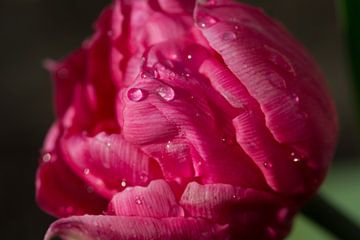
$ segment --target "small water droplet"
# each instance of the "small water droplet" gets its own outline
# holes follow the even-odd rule
[[[227,138],[226,137],[222,137],[221,140],[221,142],[226,143],[227,142]]]
[[[231,197],[234,199],[237,199],[237,196],[235,194]]]
[[[237,26],[236,24],[234,27],[235,30],[238,30],[239,28],[238,24]]]
[[[188,54],[187,57],[188,60],[191,60],[192,59],[192,55],[190,54]]]
[[[215,5],[217,1],[215,0],[197,0],[198,3],[204,5]]]
[[[171,147],[171,141],[168,141],[166,145],[166,148],[169,150]]]
[[[181,206],[177,205],[174,205],[170,207],[169,213],[170,217],[181,217],[185,216],[185,214],[184,210]]]
[[[90,169],[89,168],[85,168],[83,171],[84,175],[88,175],[90,173]]]
[[[272,164],[268,162],[264,162],[263,164],[265,168],[270,169],[268,168],[272,168]]]
[[[145,99],[146,95],[144,91],[145,90],[143,90],[139,88],[132,88],[130,89],[129,89],[128,93],[128,97],[131,101],[138,102],[144,99]]]
[[[215,17],[205,14],[201,14],[203,15],[199,15],[197,19],[197,25],[201,28],[208,28],[216,24],[218,21]]]
[[[125,188],[127,186],[127,182],[126,179],[122,179],[121,183],[120,184],[122,188]]]
[[[299,97],[296,93],[292,93],[292,95],[291,95],[295,102],[298,103],[300,102],[300,98]]]
[[[237,37],[236,33],[232,32],[225,32],[222,37],[223,40],[226,41],[232,41],[236,39]]]
[[[141,78],[145,79],[149,78],[147,79],[155,79],[159,77],[159,74],[157,70],[155,69],[147,69],[140,74],[141,76]]]
[[[161,97],[166,101],[172,101],[175,97],[175,93],[174,89],[169,86],[161,86],[163,87],[159,87],[156,91],[160,97]]]
[[[291,153],[291,158],[293,162],[297,164],[301,163],[303,159],[301,159],[303,158],[294,152]]]
[[[53,156],[49,153],[45,153],[42,157],[42,161],[45,163],[47,163],[51,161],[52,157]]]
[[[143,201],[141,197],[137,196],[135,199],[135,203],[138,205],[142,205]]]
[[[107,142],[106,145],[107,148],[110,148],[111,147],[111,143],[109,142]]]
[[[140,180],[145,183],[146,182],[148,181],[148,177],[149,178],[147,173],[146,172],[142,172],[140,176]]]

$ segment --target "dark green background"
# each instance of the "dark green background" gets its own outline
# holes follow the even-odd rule
[[[91,25],[103,7],[110,1],[98,0],[0,0],[0,137],[1,168],[0,173],[1,239],[41,239],[52,219],[38,209],[34,201],[34,177],[36,169],[38,153],[44,136],[53,119],[51,97],[51,83],[48,75],[42,67],[43,60],[48,57],[60,58],[79,46],[83,39],[92,33]],[[358,174],[360,170],[359,158],[359,136],[355,122],[353,88],[350,83],[344,44],[336,16],[336,10],[332,1],[322,0],[292,0],[250,1],[254,5],[262,6],[271,15],[283,22],[312,53],[320,64],[328,80],[339,110],[342,130],[334,166],[323,190],[330,198],[360,222],[360,209],[356,206],[360,199]],[[293,235],[288,239],[333,239],[327,235],[323,235],[307,222],[299,217]]]

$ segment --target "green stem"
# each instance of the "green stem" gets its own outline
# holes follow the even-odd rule
[[[357,102],[358,119],[360,122],[360,0],[338,0],[343,27],[344,32],[347,42],[348,54],[353,75],[353,79],[355,91]]]
[[[319,196],[314,197],[310,202],[306,204],[302,210],[303,215],[310,219],[331,233],[339,239],[344,240],[351,240],[360,239],[360,227],[336,208],[324,198],[318,195]]]

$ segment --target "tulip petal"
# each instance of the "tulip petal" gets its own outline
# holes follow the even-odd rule
[[[222,184],[217,184],[201,185],[195,182],[191,182],[187,187],[181,197],[180,204],[191,216],[198,217],[211,220],[221,224],[228,223],[231,227],[232,236],[236,239],[272,239],[269,235],[269,228],[275,229],[278,235],[276,239],[281,239],[288,234],[291,224],[290,219],[295,212],[292,203],[285,200],[275,194],[242,187],[236,187],[232,185]]]
[[[334,149],[335,137],[337,131],[334,107],[326,90],[324,80],[313,61],[299,43],[278,24],[266,16],[259,10],[243,4],[234,3],[220,4],[212,6],[198,5],[195,14],[195,20],[212,48],[220,54],[224,62],[250,94],[259,104],[265,120],[265,125],[276,142],[286,145],[294,150],[294,153],[307,159],[305,164],[308,169],[306,175],[322,179],[324,170],[326,169],[331,158],[331,153],[327,149]],[[210,24],[200,24],[205,20],[213,19]]]
[[[108,213],[113,214],[119,216],[133,216],[154,217],[158,218],[171,217],[184,217],[184,211],[177,203],[174,195],[169,185],[163,180],[155,180],[150,183],[148,187],[129,187],[124,191],[117,194],[113,197],[109,205]]]
[[[163,218],[161,219],[145,217],[133,217],[111,216],[90,216],[86,215],[81,217],[72,217],[59,220],[52,224],[45,237],[45,240],[49,240],[54,237],[58,236],[65,240],[76,239],[89,239],[110,240],[114,239],[129,240],[149,240],[153,239],[162,240],[186,240],[198,239],[203,240],[210,239],[219,240],[228,238],[227,226],[218,225],[202,219],[190,218]]]
[[[67,164],[86,182],[95,189],[94,191],[109,199],[118,191],[123,190],[126,186],[139,185],[145,185],[150,180],[156,177],[162,177],[158,173],[156,164],[147,156],[134,146],[124,140],[122,136],[117,134],[109,135],[105,133],[100,133],[93,137],[81,135],[76,135],[63,139],[62,144],[62,148],[65,155]]]
[[[41,208],[50,214],[57,217],[66,217],[71,215],[94,214],[99,214],[106,209],[107,201],[103,198],[93,192],[91,188],[87,185],[71,171],[65,163],[57,147],[56,143],[59,132],[58,126],[56,123],[50,130],[44,146],[44,154],[42,157],[41,162],[36,175],[36,201]]]

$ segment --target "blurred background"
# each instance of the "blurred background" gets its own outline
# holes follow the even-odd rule
[[[0,201],[1,211],[0,226],[2,239],[41,239],[53,219],[39,210],[34,201],[34,181],[40,148],[45,134],[54,118],[52,108],[52,90],[49,76],[42,66],[44,59],[49,58],[59,59],[80,46],[83,40],[92,33],[92,24],[102,9],[111,0],[0,0],[0,135],[0,154],[1,158],[0,179]],[[327,78],[331,90],[335,98],[340,117],[341,131],[339,143],[333,167],[321,192],[355,220],[360,223],[360,192],[358,187],[360,168],[360,137],[355,111],[354,88],[351,78],[346,48],[338,18],[338,11],[333,1],[323,0],[294,0],[290,1],[276,0],[269,1],[247,0],[246,2],[262,7],[272,16],[279,20],[309,49],[320,65]],[[288,239],[308,239],[329,240],[334,238],[319,230],[300,215],[296,220],[293,233]]]

